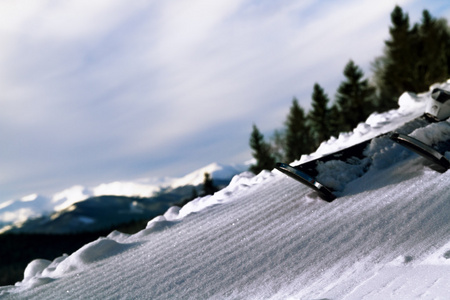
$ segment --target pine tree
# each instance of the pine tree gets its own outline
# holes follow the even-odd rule
[[[367,79],[363,80],[363,72],[351,59],[344,69],[344,74],[346,81],[342,82],[338,88],[338,91],[336,97],[336,102],[339,108],[339,111],[345,123],[342,129],[346,131],[351,130],[357,126],[359,122],[364,121],[374,108],[374,89],[370,87]]]
[[[213,181],[209,173],[204,173],[203,192],[203,196],[207,195],[211,195],[215,193],[217,190],[217,188],[213,185]]]
[[[415,88],[410,75],[413,74],[413,67],[416,57],[414,53],[414,47],[416,36],[416,30],[410,30],[409,16],[398,6],[396,6],[391,15],[391,21],[393,25],[389,30],[391,37],[391,39],[385,42],[387,49],[388,59],[385,74],[385,80],[389,88],[394,92],[395,102],[398,98],[405,90],[412,91]],[[409,73],[409,77],[404,75]]]
[[[312,109],[308,115],[308,119],[310,123],[315,147],[319,146],[321,142],[329,138],[330,134],[329,110],[328,107],[329,98],[325,93],[323,89],[319,84],[315,83],[313,88],[312,101],[311,105]]]
[[[339,133],[345,131],[344,127],[346,127],[345,125],[345,121],[342,115],[339,111],[339,109],[336,104],[333,104],[329,111],[329,121],[328,119],[329,125],[329,132],[330,136],[338,137]]]
[[[260,173],[264,169],[268,170],[272,170],[275,165],[275,160],[271,153],[271,149],[269,144],[264,141],[264,137],[255,124],[253,124],[253,128],[250,139],[250,146],[253,151],[252,155],[256,160],[256,164],[250,167],[250,171],[256,174]]]
[[[198,193],[196,188],[194,187],[193,186],[191,193],[190,200],[196,199],[198,197]]]
[[[311,152],[314,148],[311,141],[312,141],[309,128],[306,123],[306,119],[304,110],[300,107],[296,98],[294,98],[285,124],[286,126],[286,157],[287,161],[291,162],[296,160],[300,158],[302,154],[306,154]]]
[[[285,140],[286,140],[284,131],[280,130],[275,130],[273,134],[270,138],[270,142],[269,143],[271,147],[271,152],[276,161],[284,161],[285,159],[285,152],[286,144]]]
[[[383,110],[393,108],[397,106],[398,98],[405,90],[411,91],[414,86],[411,74],[413,74],[415,57],[413,49],[415,32],[410,30],[409,16],[397,5],[391,13],[391,19],[392,25],[389,29],[390,39],[385,41],[384,55],[377,58],[373,64],[374,78],[377,88],[379,108]]]
[[[397,106],[398,98],[404,91],[417,92],[427,90],[430,85],[436,82],[440,82],[446,80],[450,74],[450,32],[446,19],[434,19],[427,10],[423,10],[421,24],[415,24],[411,29],[408,15],[397,5],[391,14],[391,19],[392,25],[389,29],[390,37],[385,43],[384,54],[376,59],[372,65],[374,74],[374,79],[377,89],[378,105],[379,109],[384,110],[392,108]]]
[[[447,80],[448,74],[448,59],[447,55],[450,36],[447,23],[445,19],[438,20],[432,17],[428,10],[424,10],[422,16],[422,23],[418,27],[417,56],[417,60],[415,66],[415,81],[414,83],[416,92],[427,90],[430,84]]]

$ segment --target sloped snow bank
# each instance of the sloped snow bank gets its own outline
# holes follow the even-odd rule
[[[218,299],[350,299],[386,299],[413,298],[419,295],[429,295],[425,299],[438,299],[443,297],[450,272],[450,242],[448,238],[450,200],[450,172],[441,174],[424,167],[419,158],[411,157],[382,170],[373,169],[347,186],[341,198],[330,204],[321,201],[315,193],[280,174],[266,172],[252,178],[249,174],[236,177],[230,194],[224,193],[200,201],[181,215],[182,210],[171,209],[159,220],[150,223],[148,228],[134,235],[126,235],[116,232],[85,246],[70,256],[64,256],[54,261],[33,261],[27,269],[24,281],[15,286],[0,289],[0,296],[9,299],[78,299],[82,298],[133,299],[213,298]],[[154,230],[154,226],[165,222],[164,230]],[[406,290],[416,286],[415,292]],[[396,279],[391,272],[401,277]]]
[[[207,208],[230,201],[240,192],[250,187],[261,183],[274,175],[270,172],[265,170],[256,176],[250,172],[243,172],[242,174],[234,176],[229,185],[223,189],[210,196],[200,197],[188,203],[181,208],[177,207],[172,207],[162,216],[156,217],[149,222],[144,230],[136,234],[136,237],[144,236],[154,231],[157,231],[165,228],[181,220],[190,215],[201,211]]]
[[[100,238],[84,246],[70,256],[66,255],[56,258],[53,262],[42,259],[33,260],[26,268],[24,274],[24,280],[16,284],[16,288],[15,292],[40,286],[62,277],[69,275],[75,272],[81,272],[93,264],[108,257],[116,255],[139,244],[139,240],[151,234],[165,229],[181,221],[186,217],[199,212],[216,205],[230,201],[241,192],[253,186],[260,184],[274,176],[270,171],[264,171],[256,176],[253,173],[247,172],[234,176],[229,185],[211,196],[201,197],[193,200],[181,208],[177,207],[171,207],[166,213],[151,220],[144,229],[132,236],[114,231],[104,238]],[[0,296],[3,294],[0,288]]]

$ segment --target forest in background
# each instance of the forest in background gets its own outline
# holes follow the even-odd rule
[[[350,131],[366,119],[374,111],[383,112],[398,107],[398,98],[403,92],[407,91],[416,93],[426,91],[432,83],[447,81],[450,76],[450,28],[446,19],[433,17],[427,9],[423,11],[421,21],[411,26],[408,13],[403,11],[400,6],[396,6],[391,13],[391,25],[389,29],[390,38],[384,42],[385,46],[382,55],[375,58],[372,64],[372,78],[365,78],[362,70],[352,59],[346,64],[343,71],[344,79],[336,91],[333,103],[330,106],[330,98],[319,83],[314,84],[311,99],[311,109],[308,113],[298,104],[298,99],[294,97],[283,128],[275,131],[267,142],[255,123],[253,126],[249,143],[256,163],[249,168],[256,174],[265,169],[272,170],[277,161],[292,162],[299,159],[302,154],[307,154],[315,151],[322,141],[328,140],[332,136],[337,137],[340,132],[346,132]]]

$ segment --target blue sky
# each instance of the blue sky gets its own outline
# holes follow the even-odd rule
[[[294,95],[307,110],[314,83],[319,82],[332,100],[345,64],[352,58],[370,77],[370,64],[382,51],[390,23],[390,14],[396,3],[408,12],[412,23],[419,21],[423,9],[427,8],[433,16],[450,18],[450,5],[447,0],[412,0],[390,1],[386,0],[302,1],[205,0],[135,1],[102,0],[34,1],[0,0],[0,202],[34,193],[54,193],[77,184],[91,186],[116,180],[131,180],[144,177],[181,176],[212,162],[241,163],[251,158],[248,142],[252,124],[256,124],[267,135],[282,126]]]

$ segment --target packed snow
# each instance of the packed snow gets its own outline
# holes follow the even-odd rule
[[[277,171],[264,171],[256,176],[247,172],[235,176],[228,186],[211,196],[196,199],[181,208],[172,207],[165,214],[150,221],[145,229],[133,235],[124,234],[116,231],[84,246],[70,255],[64,255],[52,261],[38,259],[30,262],[24,273],[24,279],[15,285],[0,288],[0,297],[11,299],[260,299],[448,299],[450,290],[450,172],[439,173],[430,168],[425,159],[387,140],[373,140],[368,150],[374,158],[363,175],[360,168],[341,168],[335,165],[328,166],[330,173],[339,168],[340,176],[348,178],[336,200],[330,204],[321,200],[315,192]],[[394,129],[422,114],[430,92],[417,95],[406,93],[399,99],[400,108],[383,114],[375,114],[354,130],[322,144],[317,152],[301,159],[305,161]],[[438,143],[449,138],[449,119],[441,123],[430,125],[412,132],[416,137]],[[440,86],[450,90],[450,82]]]

